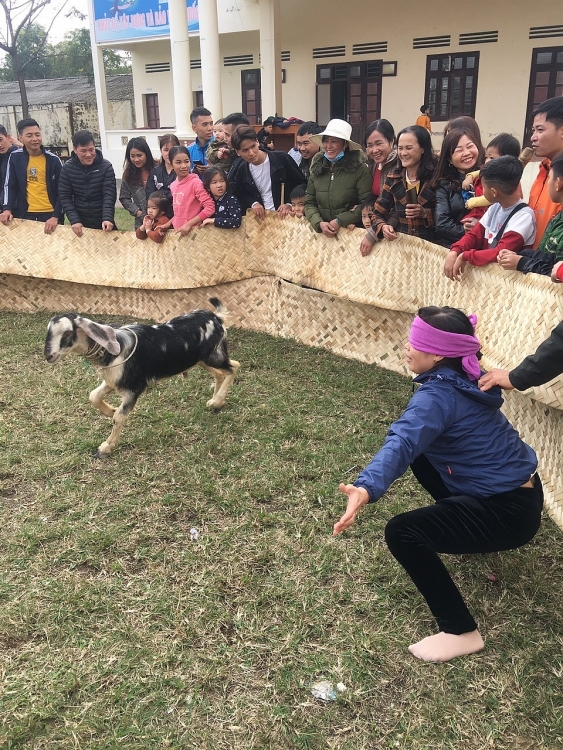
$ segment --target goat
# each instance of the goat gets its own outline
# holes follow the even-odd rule
[[[116,328],[98,323],[74,313],[55,316],[49,322],[45,344],[44,355],[48,363],[55,364],[71,353],[81,354],[102,370],[104,379],[101,385],[90,393],[89,400],[102,414],[113,419],[112,434],[96,449],[95,458],[106,458],[115,448],[126,419],[141,395],[149,385],[159,380],[179,374],[186,376],[188,370],[197,364],[210,372],[214,378],[214,393],[207,406],[217,412],[224,404],[240,364],[228,357],[226,332],[223,322],[225,312],[221,301],[213,297],[210,301],[217,313],[204,310],[196,310],[174,318],[164,324],[150,325],[133,324]],[[103,399],[115,389],[121,397],[121,404],[116,409]]]

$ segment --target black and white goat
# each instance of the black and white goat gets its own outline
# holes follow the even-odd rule
[[[116,328],[98,323],[73,313],[53,317],[48,326],[44,352],[47,362],[54,364],[71,352],[81,354],[101,369],[105,381],[89,394],[89,401],[105,415],[113,419],[113,428],[109,438],[100,445],[95,455],[99,458],[107,457],[116,446],[124,423],[139,398],[149,385],[159,380],[180,374],[186,375],[187,371],[197,364],[210,372],[215,380],[213,396],[206,405],[217,412],[222,407],[240,364],[228,357],[226,332],[223,322],[224,310],[220,301],[213,297],[210,301],[217,313],[204,310],[196,310],[172,319],[166,323],[154,325],[129,325]],[[122,401],[117,409],[109,404],[103,398],[115,390],[120,394]]]

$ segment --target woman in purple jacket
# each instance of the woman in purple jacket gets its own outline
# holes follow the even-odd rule
[[[534,451],[522,440],[500,410],[503,400],[497,387],[486,393],[479,390],[477,381],[481,374],[478,362],[480,343],[474,334],[475,316],[468,317],[456,308],[425,307],[419,310],[413,322],[406,347],[407,367],[418,376],[413,381],[419,385],[402,416],[391,425],[383,446],[353,485],[340,484],[340,490],[349,497],[346,512],[334,527],[334,536],[348,528],[354,521],[361,507],[382,497],[392,483],[410,467],[416,478],[435,500],[435,504],[398,515],[389,521],[384,534],[390,551],[405,569],[427,602],[438,624],[439,632],[408,647],[413,655],[426,661],[440,662],[479,651],[485,646],[477,625],[438,554],[486,553],[517,548],[533,539],[540,525],[543,494]]]

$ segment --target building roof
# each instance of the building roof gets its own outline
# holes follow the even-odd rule
[[[26,81],[26,87],[29,106],[64,103],[96,103],[95,87],[86,76],[77,76],[64,78],[44,79]],[[106,76],[107,100],[114,101],[133,100],[133,77],[129,73],[120,75]],[[12,105],[21,106],[21,100],[18,82],[1,82],[0,87],[0,101],[2,106],[8,106]]]

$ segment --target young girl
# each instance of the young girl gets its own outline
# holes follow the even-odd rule
[[[475,622],[438,553],[455,554],[486,553],[517,548],[530,541],[539,528],[543,501],[542,485],[536,472],[537,459],[533,450],[525,444],[500,410],[503,400],[497,387],[486,393],[478,389],[480,344],[474,333],[475,316],[468,317],[456,308],[427,307],[420,309],[412,324],[406,349],[406,362],[419,386],[403,414],[390,428],[383,446],[353,485],[340,484],[340,490],[349,497],[346,512],[334,527],[334,536],[351,526],[363,504],[377,501],[409,465],[415,477],[435,500],[435,504],[398,515],[390,520],[385,531],[387,545],[426,600],[441,632],[410,646],[409,651],[420,660],[439,662],[480,651],[485,645]]]
[[[169,185],[172,195],[174,216],[170,221],[160,227],[161,232],[173,226],[177,234],[185,236],[195,227],[214,214],[215,206],[211,197],[205,189],[199,176],[195,173],[190,173],[191,163],[188,149],[183,146],[176,146],[170,150],[170,160],[177,179]]]
[[[136,137],[129,140],[126,150],[124,168],[120,190],[119,199],[122,205],[129,213],[135,217],[135,228],[141,227],[146,212],[147,202],[146,187],[150,172],[154,167],[154,159],[147,143],[143,138]]]
[[[215,202],[215,218],[208,218],[203,221],[202,226],[212,224],[217,227],[226,228],[237,228],[241,226],[242,218],[242,209],[237,197],[233,195],[230,191],[227,175],[223,169],[219,167],[213,166],[207,169],[203,178],[203,186],[213,198]]]
[[[180,145],[177,136],[173,134],[165,134],[159,138],[159,145],[161,156],[161,160],[159,164],[152,169],[147,180],[146,191],[147,198],[154,192],[164,189],[168,191],[171,182],[175,180],[176,176],[169,159],[169,153],[172,148]]]
[[[465,205],[465,198],[462,192],[462,183],[466,175],[482,165],[484,161],[484,154],[481,144],[477,142],[472,132],[465,128],[456,128],[451,130],[444,139],[438,163],[432,184],[436,190],[435,225],[437,237],[441,245],[448,247],[462,238],[466,230],[464,221],[468,212]],[[477,220],[483,215],[484,209],[477,218]]]
[[[137,238],[144,240],[148,237],[156,243],[162,243],[166,230],[165,225],[167,225],[171,216],[171,198],[169,192],[162,190],[154,192],[149,196],[147,204],[147,214],[144,218],[142,225],[136,229],[136,234]]]

